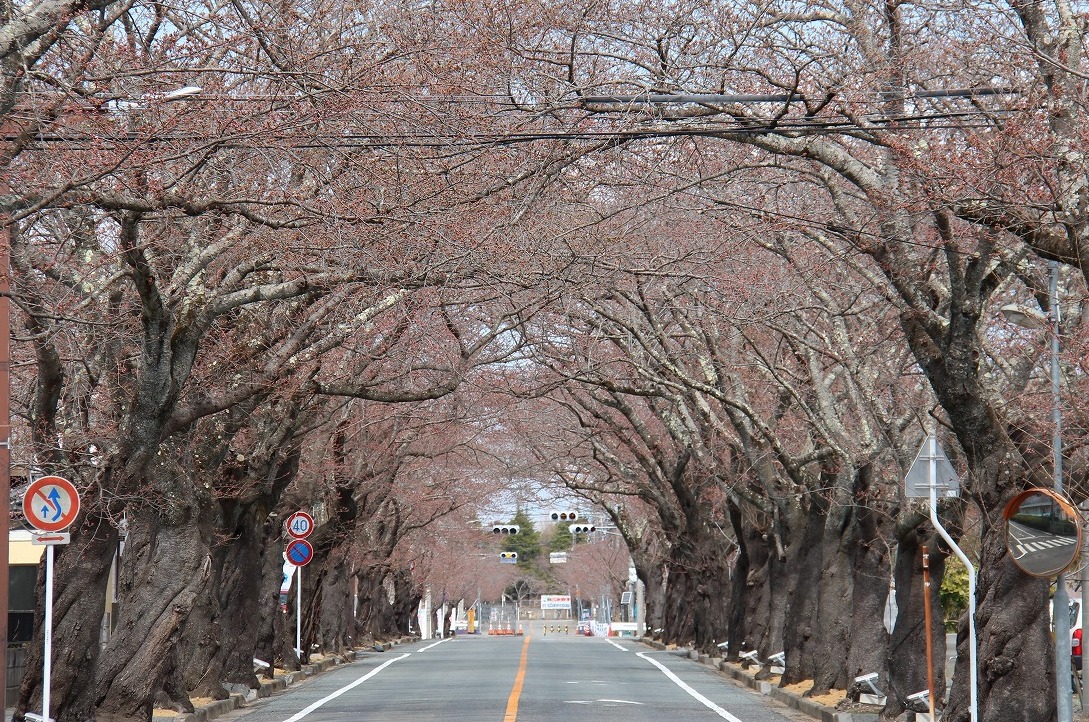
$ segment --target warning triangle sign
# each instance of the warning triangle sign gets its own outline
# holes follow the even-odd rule
[[[934,478],[936,497],[959,497],[960,480],[944,451],[933,435],[928,435],[921,447],[905,478],[905,493],[908,498],[929,498],[931,479],[931,460],[936,461]]]

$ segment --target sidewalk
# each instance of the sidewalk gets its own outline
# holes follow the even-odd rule
[[[154,722],[205,722],[220,717],[257,699],[262,699],[281,693],[289,687],[302,681],[321,674],[337,666],[350,663],[366,656],[383,654],[369,649],[352,650],[343,655],[334,655],[320,659],[311,664],[303,665],[301,670],[293,672],[285,672],[271,680],[259,679],[261,686],[257,689],[248,689],[246,694],[235,692],[226,699],[217,701],[193,700],[195,709],[193,713],[178,713],[166,710],[154,710],[152,718]],[[416,641],[418,637],[403,637],[396,640],[381,643],[386,650],[393,646]],[[5,709],[4,722],[10,722],[14,713],[14,707]]]
[[[819,703],[764,680],[757,680],[754,674],[720,657],[709,657],[684,648],[671,648],[659,642],[642,639],[643,643],[657,650],[668,650],[682,655],[687,654],[688,658],[712,667],[743,685],[772,698],[821,722],[877,722],[878,712],[842,711]]]

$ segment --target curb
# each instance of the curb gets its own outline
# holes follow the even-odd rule
[[[725,675],[758,693],[768,696],[791,708],[823,722],[877,722],[879,714],[866,712],[845,712],[821,705],[807,698],[794,694],[765,681],[756,679],[754,675],[731,665],[719,657],[709,657],[692,650],[681,649],[673,650],[698,663],[712,667]],[[666,645],[656,640],[640,640],[646,645],[663,652],[668,649]]]
[[[267,698],[284,691],[289,687],[308,678],[322,674],[330,669],[362,659],[366,650],[353,650],[341,655],[328,657],[311,664],[302,665],[301,670],[290,672],[271,680],[260,680],[261,688],[250,691],[249,700]],[[206,705],[196,706],[193,713],[183,713],[172,717],[158,718],[166,722],[205,722],[227,714],[233,710],[247,706],[247,695],[233,693],[226,699],[216,701]],[[404,637],[381,644],[387,648],[409,642],[417,641],[418,637]]]

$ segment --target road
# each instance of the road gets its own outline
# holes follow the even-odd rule
[[[1040,575],[1054,575],[1069,566],[1076,552],[1077,536],[1057,536],[1010,520],[1008,527],[1008,539],[1015,559],[1023,568]]]
[[[225,722],[288,722],[462,720],[509,722],[588,719],[597,722],[631,722],[671,720],[726,720],[733,722],[813,722],[810,718],[735,683],[707,667],[671,652],[655,651],[633,641],[542,634],[540,622],[529,626],[526,637],[459,636],[454,639],[406,644],[333,670],[298,685],[275,697],[258,701],[221,719]]]

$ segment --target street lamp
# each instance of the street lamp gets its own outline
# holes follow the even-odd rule
[[[1053,260],[1049,262],[1049,299],[1050,313],[1046,318],[1038,312],[1014,306],[1006,306],[999,310],[1009,322],[1028,328],[1050,328],[1051,334],[1050,362],[1053,432],[1052,444],[1054,475],[1053,489],[1060,495],[1063,491],[1059,358],[1060,315],[1058,293],[1058,262]],[[1053,603],[1057,708],[1057,722],[1072,722],[1071,662],[1071,636],[1069,612],[1069,601],[1066,589],[1066,574],[1059,574],[1056,581],[1056,591]],[[1086,666],[1083,661],[1083,675]]]

